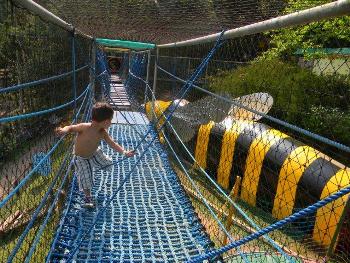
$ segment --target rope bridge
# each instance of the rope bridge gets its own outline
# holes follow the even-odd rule
[[[84,239],[72,260],[84,260],[99,259],[139,262],[143,262],[147,260],[158,262],[171,261],[183,261],[200,253],[204,253],[211,247],[211,243],[193,210],[190,200],[186,196],[179,183],[176,175],[172,170],[160,143],[156,141],[143,157],[133,173],[129,181],[124,184],[116,197],[111,203],[107,203],[113,192],[122,184],[123,178],[135,164],[134,158],[127,159],[114,166],[112,173],[104,171],[97,171],[94,175],[95,185],[92,191],[99,207],[106,208],[99,216],[93,230]],[[69,256],[70,250],[78,240],[80,235],[91,225],[98,211],[83,210],[80,206],[82,201],[77,189],[77,184],[73,183],[71,191],[73,193],[66,208],[66,212],[51,253],[47,261],[59,261]],[[127,148],[132,149],[137,145],[138,137],[135,131],[143,132],[145,127],[136,124],[133,129],[126,125],[113,125],[109,131],[113,138]],[[104,152],[111,154],[111,149],[103,145]],[[112,155],[114,161],[122,160],[121,156]],[[140,147],[140,151],[145,151],[144,147]]]
[[[346,3],[339,2],[339,7],[335,4],[296,14],[295,22],[288,16],[269,20],[240,29],[226,31],[200,39],[163,45],[104,39],[93,39],[56,17],[47,22],[10,2],[3,6],[0,18],[5,37],[0,46],[0,64],[11,72],[0,85],[0,132],[1,147],[0,164],[0,260],[6,262],[69,262],[73,261],[166,262],[301,262],[349,261],[349,235],[350,223],[349,204],[350,182],[348,137],[340,131],[347,130],[349,106],[348,64],[342,48],[347,40],[334,38],[329,44],[336,49],[295,58],[303,53],[278,49],[278,40],[289,26],[313,21],[315,28],[326,30],[320,19],[335,16],[343,22]],[[100,148],[114,160],[112,170],[95,169],[92,193],[97,205],[93,210],[85,208],[74,169],[73,148],[74,138],[68,135],[58,138],[53,131],[58,126],[90,121],[93,103],[101,100],[107,101],[115,110],[114,122],[108,132],[123,147],[136,150],[137,154],[131,158],[121,157],[103,142]],[[160,8],[160,17],[166,14],[163,4],[151,4],[151,8]],[[41,17],[48,10],[38,9],[24,6]],[[318,41],[304,39],[300,45],[307,48]],[[59,4],[52,7],[61,11],[69,7]],[[203,8],[211,18],[210,5]],[[292,3],[285,11],[294,10]],[[334,119],[343,125],[340,130]]]

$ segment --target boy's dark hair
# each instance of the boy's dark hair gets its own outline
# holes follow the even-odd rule
[[[92,109],[92,120],[94,121],[101,122],[103,121],[112,119],[114,111],[113,110],[109,104],[103,102],[99,102],[95,104]]]

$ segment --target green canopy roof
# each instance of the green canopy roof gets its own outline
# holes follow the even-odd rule
[[[154,49],[156,45],[151,43],[134,42],[132,41],[117,40],[109,39],[97,38],[96,41],[97,43],[105,46],[114,47],[119,47],[137,50],[152,49]]]

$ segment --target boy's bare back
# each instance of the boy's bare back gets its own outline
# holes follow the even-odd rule
[[[60,134],[71,133],[77,133],[75,141],[74,150],[75,155],[85,158],[90,158],[97,149],[102,139],[105,139],[107,132],[104,128],[99,126],[92,123],[79,123],[79,124],[67,126],[63,128],[58,128],[56,132]]]
[[[79,126],[77,133],[75,145],[74,150],[75,155],[82,156],[80,157],[86,158],[90,158],[97,149],[102,139],[104,139],[106,133],[107,133],[105,129],[96,127],[90,123],[82,123],[77,125]]]

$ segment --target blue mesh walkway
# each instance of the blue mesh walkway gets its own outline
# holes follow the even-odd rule
[[[62,218],[48,261],[55,262],[66,259],[76,244],[79,237],[86,232],[93,221],[99,207],[107,206],[107,208],[98,219],[93,231],[87,234],[73,259],[77,261],[102,262],[108,262],[112,260],[116,262],[182,262],[211,248],[212,244],[199,221],[174,172],[171,168],[164,150],[158,141],[155,141],[139,163],[130,178],[124,185],[112,202],[107,205],[106,201],[118,187],[123,178],[136,162],[136,157],[129,158],[115,165],[112,173],[105,171],[95,171],[95,185],[93,189],[93,194],[98,204],[96,210],[89,210],[81,207],[83,197],[78,193],[76,181],[71,189],[72,198],[67,202],[65,210],[66,216]],[[130,125],[119,125],[111,126],[109,133],[127,149],[133,149],[137,144],[139,137]],[[117,154],[113,154],[111,149],[103,144],[103,151],[113,157],[114,161],[121,160],[122,156]],[[145,125],[132,125],[143,135],[149,127]],[[145,144],[140,146],[139,150],[143,152]]]

